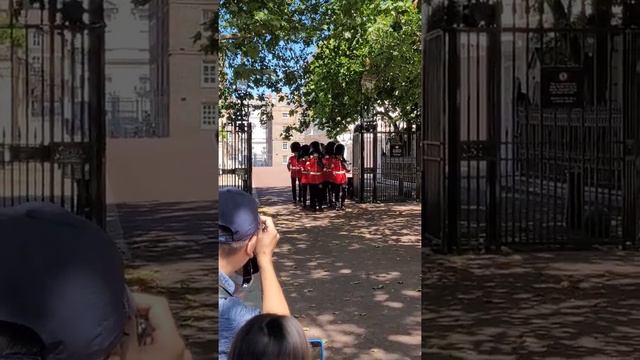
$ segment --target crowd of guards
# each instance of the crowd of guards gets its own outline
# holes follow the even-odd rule
[[[313,212],[321,212],[325,209],[341,211],[345,209],[345,201],[347,194],[347,175],[350,171],[345,155],[345,145],[331,141],[325,144],[314,141],[309,144],[302,145],[298,142],[293,142],[290,147],[291,153],[287,165],[291,178],[291,191],[294,205]]]

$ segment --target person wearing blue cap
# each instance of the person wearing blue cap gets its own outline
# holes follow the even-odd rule
[[[166,300],[150,295],[130,293],[125,282],[124,267],[117,247],[98,226],[55,205],[44,203],[29,203],[0,211],[0,360],[19,359],[50,360],[98,360],[123,358],[130,359],[179,360],[190,359],[191,355],[179,334]],[[138,327],[144,321],[149,323],[150,333],[139,332]]]
[[[271,218],[259,215],[257,203],[252,196],[237,189],[220,189],[219,196],[219,359],[226,360],[235,335],[244,324],[256,315],[260,314],[260,310],[246,305],[235,296],[238,285],[230,277],[242,269],[246,263],[255,257],[259,268],[262,291],[262,312],[281,315],[290,316],[290,311],[282,289],[277,278],[273,262],[273,254],[280,237]]]

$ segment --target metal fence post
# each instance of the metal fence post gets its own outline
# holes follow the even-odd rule
[[[250,114],[248,111],[246,115],[247,117],[247,134],[246,138],[247,154],[247,179],[248,187],[247,192],[251,195],[253,191],[252,172],[253,163],[252,140],[252,124],[250,120]]]
[[[453,29],[447,32],[448,44],[448,57],[446,62],[448,67],[446,110],[447,115],[446,118],[448,129],[448,152],[447,163],[448,167],[447,188],[447,233],[445,237],[445,247],[447,252],[453,252],[454,247],[458,249],[459,243],[458,234],[460,202],[460,183],[461,179],[460,158],[460,92],[460,59],[458,51],[459,43],[459,33]]]
[[[90,164],[90,188],[93,202],[91,218],[99,225],[104,228],[106,224],[106,217],[105,154],[106,142],[105,109],[105,37],[104,6],[102,0],[89,0],[89,48],[88,61],[89,111],[91,159]]]

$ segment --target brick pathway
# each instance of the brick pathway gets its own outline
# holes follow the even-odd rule
[[[276,266],[291,308],[306,330],[309,337],[320,337],[328,342],[328,359],[420,359],[420,299],[420,208],[418,204],[377,204],[357,205],[349,202],[347,212],[304,213],[290,204],[290,193],[287,187],[273,187],[282,184],[282,178],[254,177],[254,185],[269,183],[272,187],[257,189],[263,212],[274,217],[281,236]]]

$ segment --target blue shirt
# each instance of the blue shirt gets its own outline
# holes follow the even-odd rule
[[[233,296],[237,285],[223,272],[219,272],[219,357],[220,360],[226,360],[235,335],[244,324],[253,317],[260,314],[260,310],[249,306],[245,304],[237,298]]]

